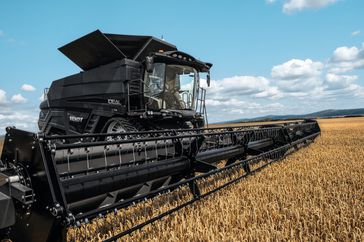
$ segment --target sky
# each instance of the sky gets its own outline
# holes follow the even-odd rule
[[[213,63],[211,74],[211,85],[208,89],[206,104],[210,122],[212,122],[277,114],[303,114],[328,109],[364,108],[364,0],[277,0],[217,1],[199,0],[169,1],[165,0],[113,1],[19,1],[15,0],[0,2],[0,135],[6,126],[12,126],[36,132],[40,99],[45,88],[50,86],[52,81],[79,72],[79,68],[56,49],[71,41],[97,29],[107,33],[161,36],[167,41],[176,45],[179,50],[186,52],[201,60]]]

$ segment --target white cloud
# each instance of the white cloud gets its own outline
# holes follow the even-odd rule
[[[267,5],[268,4],[271,4],[275,2],[277,0],[266,0]]]
[[[21,86],[21,90],[26,91],[34,91],[37,89],[35,87],[29,84],[24,84]]]
[[[254,96],[254,95],[265,91],[270,90],[270,82],[267,78],[259,76],[232,76],[234,77],[225,78],[221,80],[211,80],[211,84],[208,90],[208,96],[213,98],[214,100],[219,99],[223,99],[227,97],[232,98],[239,98],[243,96]],[[202,81],[202,85],[206,88],[206,84]],[[265,97],[268,97],[269,92]]]
[[[286,0],[284,4],[283,5],[283,12],[289,14],[294,12],[301,11],[307,9],[317,9],[325,7],[338,1],[339,0]]]
[[[277,99],[281,98],[285,95],[279,90],[279,88],[275,86],[271,87],[270,87],[263,91],[258,93],[254,94],[254,97],[262,98],[266,98]]]
[[[208,87],[206,105],[212,121],[230,120],[245,117],[255,117],[270,114],[296,113],[303,110],[317,111],[325,102],[327,107],[338,108],[338,106],[333,106],[332,102],[336,100],[355,100],[360,102],[364,96],[364,88],[356,82],[360,79],[358,75],[345,75],[332,72],[330,68],[331,62],[355,62],[363,56],[360,48],[352,48],[346,47],[337,49],[327,64],[309,59],[292,59],[281,64],[272,67],[270,77],[256,76],[235,76],[218,80],[212,80],[210,89]],[[309,106],[305,105],[308,101],[312,102]],[[271,102],[279,98],[279,102]]]
[[[280,110],[285,108],[285,106],[283,104],[279,103],[272,103],[265,106],[265,107],[272,110]]]
[[[336,62],[345,61],[351,61],[356,59],[359,53],[359,49],[356,47],[349,47],[343,46],[345,47],[340,47],[336,49],[335,50],[332,57],[332,61]]]
[[[203,87],[208,89],[208,98],[215,100],[225,100],[227,96],[231,99],[239,99],[242,97],[262,98],[277,99],[283,97],[281,91],[275,86],[273,86],[272,80],[265,77],[259,76],[232,76],[234,77],[225,78],[221,80],[211,80],[211,84],[210,87],[207,87],[204,81],[201,82]]]
[[[7,102],[6,96],[6,92],[4,90],[0,89],[0,106],[5,105]]]
[[[208,112],[212,121],[231,120],[246,117],[257,117],[271,114],[304,113],[316,111],[327,108],[346,108],[355,107],[355,103],[363,102],[364,98],[364,87],[357,83],[359,76],[339,74],[331,71],[331,67],[332,63],[355,63],[355,68],[359,68],[360,59],[364,58],[362,48],[352,47],[341,47],[334,51],[333,55],[326,64],[322,62],[309,59],[292,59],[281,64],[272,67],[270,77],[256,76],[236,76],[219,80],[211,80],[211,88],[208,88],[206,104]],[[343,106],[342,102],[347,103],[351,102],[354,106]],[[279,103],[271,101],[279,99]],[[332,104],[336,101],[336,105]]]
[[[323,100],[328,98],[332,98],[346,95],[347,96],[353,95],[356,96],[361,96],[363,92],[363,88],[359,85],[354,83],[360,78],[356,75],[338,75],[329,68],[330,64],[325,66],[322,62],[314,61],[307,59],[305,60],[293,59],[280,65],[274,66],[272,69],[271,74],[273,78],[272,85],[278,88],[273,90],[278,93],[280,98],[285,98],[289,97],[297,99],[319,99]],[[356,48],[338,48],[331,59],[339,63],[357,61],[360,50]]]
[[[24,129],[30,131],[36,132],[38,129],[37,124],[38,116],[38,112],[40,112],[36,109],[32,110],[19,110],[13,111],[12,109],[8,108],[2,108],[4,109],[0,109],[0,135],[5,133],[5,128],[9,126],[14,126],[17,128]]]
[[[351,84],[346,88],[344,89],[349,92],[349,93],[354,95],[355,97],[364,98],[364,87],[356,84]]]
[[[8,102],[5,91],[0,89],[0,135],[5,134],[5,128],[9,126],[14,126],[21,129],[24,129],[35,132],[38,130],[37,125],[38,116],[39,112],[38,108],[31,109],[25,108],[22,104],[28,101],[20,94],[13,95]]]
[[[326,74],[326,83],[328,87],[328,89],[335,89],[346,88],[350,86],[354,81],[358,80],[358,76],[356,75],[338,75],[333,73],[330,73]]]
[[[246,105],[246,102],[243,101],[235,98],[225,98],[221,99],[217,98],[218,99],[207,99],[206,101],[206,105],[213,106],[223,106],[234,107],[238,107],[244,105]]]
[[[311,90],[318,87],[322,85],[321,75],[324,67],[323,63],[319,62],[315,62],[310,59],[303,60],[297,59],[292,59],[282,64],[274,66],[271,71],[271,75],[276,81],[277,86],[284,92],[298,92],[306,90]]]
[[[364,67],[364,44],[359,48],[355,46],[349,47],[345,46],[337,48],[330,59],[329,64],[329,71],[331,72],[338,73],[342,73],[354,70],[355,69],[363,69]]]
[[[232,120],[233,119],[245,117],[255,117],[260,115],[269,113],[272,114],[279,110],[283,110],[285,106],[279,103],[266,103],[265,99],[275,99],[280,95],[280,91],[275,87],[271,86],[271,81],[265,77],[245,76],[236,76],[229,78],[225,78],[221,80],[211,80],[211,85],[208,89],[206,103],[207,109],[212,121]]]
[[[221,115],[220,119],[227,120],[231,117],[232,118],[241,118],[240,114],[244,114],[246,116],[255,116],[260,115],[263,113],[272,113],[283,110],[286,108],[283,104],[277,102],[273,103],[264,104],[250,101],[246,101],[239,99],[231,98],[231,99],[227,98],[222,100],[208,99],[206,101],[207,109],[210,115],[216,116]],[[240,98],[244,99],[247,97],[242,97]]]
[[[353,31],[351,34],[352,36],[356,36],[360,35],[361,31],[359,30],[355,30],[357,31]]]
[[[30,117],[29,116],[28,114],[25,114],[21,112],[16,111],[18,112],[10,112],[0,113],[0,121],[12,121],[16,122],[19,121],[23,121]]]
[[[11,97],[11,101],[16,104],[25,103],[27,102],[27,99],[25,98],[20,94],[16,94]]]
[[[273,67],[271,73],[272,77],[282,79],[292,79],[304,77],[311,77],[315,76],[320,75],[323,67],[323,64],[320,62],[315,62],[310,59],[303,60],[297,59],[292,59],[282,64]]]
[[[348,96],[364,97],[364,88],[361,86],[354,83],[360,78],[356,75],[338,75],[334,73],[327,73],[326,76],[325,80],[325,84],[324,95],[329,96],[341,96],[345,95]]]
[[[229,110],[225,110],[228,111],[232,114],[245,114],[246,112],[244,110],[240,109],[233,109],[235,108]]]

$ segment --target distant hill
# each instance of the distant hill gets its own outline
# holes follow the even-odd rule
[[[299,115],[271,115],[253,118],[247,119],[239,119],[223,122],[220,123],[235,123],[242,122],[263,121],[273,121],[282,120],[299,119],[320,118],[328,118],[341,117],[345,117],[364,116],[364,108],[359,108],[361,109],[344,109],[340,110],[336,109],[330,109],[312,113]]]

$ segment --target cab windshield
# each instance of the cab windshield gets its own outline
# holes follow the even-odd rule
[[[144,90],[146,101],[148,108],[153,110],[168,109],[180,110],[185,109],[195,109],[197,95],[196,94],[199,83],[198,73],[193,67],[178,65],[167,65],[163,63],[155,63],[154,68],[152,73],[145,72]]]

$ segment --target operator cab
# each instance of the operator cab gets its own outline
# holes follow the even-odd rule
[[[154,116],[164,115],[164,117],[171,116],[178,118],[187,122],[191,121],[193,127],[203,127],[206,113],[204,102],[206,91],[200,85],[200,77],[204,76],[209,86],[209,71],[211,64],[199,61],[187,54],[179,51],[169,51],[167,52],[160,52],[156,53],[152,56],[146,58],[145,63],[145,68],[143,82],[144,104],[148,114]]]
[[[199,86],[199,74],[195,68],[189,66],[177,65],[168,65],[164,63],[155,63],[151,73],[145,72],[144,81],[144,91],[146,100],[146,104],[149,110],[153,110],[158,111],[163,109],[180,110],[195,110],[197,98],[197,93]]]

